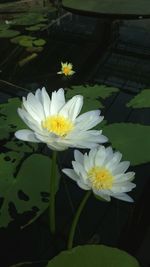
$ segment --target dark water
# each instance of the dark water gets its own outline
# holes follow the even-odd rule
[[[1,70],[1,79],[18,86],[7,85],[3,82],[0,82],[0,101],[4,102],[10,97],[25,95],[27,94],[18,87],[23,87],[33,91],[38,88],[44,86],[51,92],[61,87],[68,87],[72,85],[84,84],[88,83],[93,84],[97,83],[109,85],[117,87],[121,89],[117,96],[112,96],[105,101],[106,108],[104,114],[105,118],[109,123],[114,122],[137,122],[149,125],[150,120],[149,109],[132,111],[124,106],[129,100],[142,89],[150,86],[149,70],[150,68],[150,34],[147,30],[150,24],[148,19],[145,23],[137,21],[124,21],[118,24],[118,22],[112,24],[106,20],[100,20],[93,18],[75,16],[64,19],[59,26],[54,26],[48,33],[44,31],[43,36],[46,37],[47,43],[45,48],[36,59],[22,67],[18,67],[17,63],[24,53],[20,47],[11,57],[11,53],[14,48],[7,40],[1,40],[0,54]],[[100,243],[112,246],[116,246],[129,252],[140,260],[141,266],[146,267],[150,266],[150,258],[148,253],[150,242],[150,221],[148,217],[150,196],[149,192],[150,184],[149,178],[150,170],[150,164],[145,164],[132,168],[136,173],[136,180],[137,188],[131,195],[136,199],[135,204],[131,205],[114,199],[109,203],[102,203],[93,198],[88,202],[81,217],[79,226],[75,238],[75,244],[96,243]],[[24,218],[19,217],[17,222],[9,225],[7,229],[0,229],[1,254],[2,267],[6,267],[14,263],[26,261],[39,260],[45,260],[55,255],[65,247],[70,224],[75,210],[79,203],[84,193],[75,186],[69,179],[67,180],[63,177],[59,191],[57,194],[57,222],[58,234],[54,241],[49,233],[49,228],[47,224],[47,212],[36,221],[25,229],[20,230],[19,225],[19,220],[23,220]],[[72,62],[77,74],[68,80],[56,74],[60,70],[60,61],[65,62]],[[72,151],[71,150],[60,154],[59,158],[60,166],[67,166],[72,156]],[[98,22],[101,26],[98,36],[97,31],[93,32]],[[35,266],[44,266],[40,265],[35,264]]]

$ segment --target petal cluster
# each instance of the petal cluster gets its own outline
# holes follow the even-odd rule
[[[63,172],[77,183],[79,187],[85,190],[92,190],[94,194],[110,202],[111,197],[114,197],[118,199],[126,201],[131,202],[133,201],[131,197],[126,194],[126,193],[131,191],[136,185],[132,181],[134,178],[135,172],[126,172],[131,162],[125,161],[121,162],[122,155],[119,151],[114,153],[111,147],[106,148],[103,146],[99,146],[90,150],[89,154],[86,153],[84,154],[77,150],[75,150],[74,155],[75,160],[72,163],[73,169],[62,169]]]
[[[57,74],[62,74],[66,76],[71,76],[76,72],[74,71],[73,70],[73,65],[70,63],[65,62],[67,63],[65,63],[61,62],[61,71],[57,72]]]
[[[46,143],[49,148],[60,151],[69,148],[67,147],[87,148],[91,148],[96,147],[99,143],[103,143],[107,141],[106,137],[102,135],[102,131],[94,130],[90,130],[98,124],[103,120],[103,116],[100,116],[100,111],[96,110],[87,112],[81,115],[79,115],[83,105],[83,98],[81,95],[77,95],[72,98],[66,102],[63,88],[53,92],[50,98],[45,88],[35,90],[35,95],[31,93],[27,94],[27,98],[23,97],[22,108],[19,108],[18,111],[19,115],[26,124],[30,129],[19,130],[15,134],[16,138],[26,141],[37,142],[41,142]]]

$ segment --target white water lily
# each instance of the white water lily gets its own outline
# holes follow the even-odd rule
[[[107,141],[107,138],[101,134],[103,131],[93,130],[89,130],[99,124],[103,120],[103,116],[100,116],[100,111],[98,110],[90,111],[80,115],[79,114],[83,105],[83,98],[81,95],[77,95],[72,98],[66,102],[65,100],[64,91],[62,88],[52,93],[51,100],[44,87],[42,90],[38,89],[36,90],[35,94],[29,93],[25,99],[23,96],[23,101],[22,108],[19,108],[18,111],[19,115],[26,124],[31,130],[27,129],[17,131],[15,135],[17,138],[25,141],[36,142],[41,142],[46,143],[49,148],[60,151],[69,148],[67,147],[89,148],[96,147],[99,143],[103,143]]]
[[[90,150],[89,154],[83,154],[77,150],[75,150],[74,155],[75,161],[72,162],[73,169],[62,169],[63,172],[77,183],[79,187],[85,190],[92,190],[94,194],[110,202],[111,197],[130,202],[134,200],[125,193],[132,190],[136,185],[132,181],[134,178],[135,172],[129,172],[125,173],[131,163],[127,161],[120,162],[123,155],[119,152],[114,153],[111,147],[106,148],[103,146],[98,147]]]

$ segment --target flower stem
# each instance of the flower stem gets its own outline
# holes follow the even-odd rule
[[[50,185],[50,200],[49,207],[50,211],[49,209],[50,219],[50,230],[52,234],[55,234],[55,186],[56,170],[56,164],[57,152],[55,151],[53,151],[52,157],[51,168]]]
[[[79,218],[84,207],[90,195],[91,195],[91,191],[87,191],[87,192],[84,196],[77,210],[74,218],[72,223],[69,235],[68,243],[67,248],[70,249],[73,247],[73,241],[74,237],[77,224],[79,220]]]

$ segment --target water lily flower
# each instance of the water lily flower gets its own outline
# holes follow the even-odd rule
[[[71,76],[76,72],[72,70],[73,66],[71,63],[66,63],[68,62],[65,63],[61,62],[61,71],[57,72],[57,74],[62,74],[66,76]]]
[[[114,153],[111,147],[106,148],[103,146],[98,146],[98,147],[90,150],[89,154],[83,154],[77,150],[75,150],[74,155],[75,160],[72,163],[73,169],[62,169],[63,172],[77,183],[79,187],[85,190],[92,190],[94,194],[110,202],[112,196],[113,197],[122,200],[130,202],[134,200],[129,196],[125,193],[132,190],[136,185],[132,181],[134,178],[135,172],[129,172],[125,173],[131,163],[127,161],[120,162],[123,155],[119,152]]]
[[[68,147],[89,148],[96,147],[99,143],[103,143],[107,141],[106,137],[102,135],[102,131],[94,130],[89,130],[99,124],[103,120],[103,116],[100,116],[100,111],[96,110],[90,111],[80,115],[79,114],[83,105],[83,96],[79,95],[72,97],[69,101],[65,101],[64,91],[62,88],[52,93],[51,100],[45,88],[42,88],[42,90],[38,89],[36,90],[35,95],[32,93],[28,93],[27,98],[23,97],[22,108],[19,108],[18,111],[19,115],[26,124],[31,130],[27,129],[17,131],[15,134],[16,137],[21,140],[33,142],[42,142],[47,144],[47,146],[53,150],[57,150],[59,151],[67,149]]]

